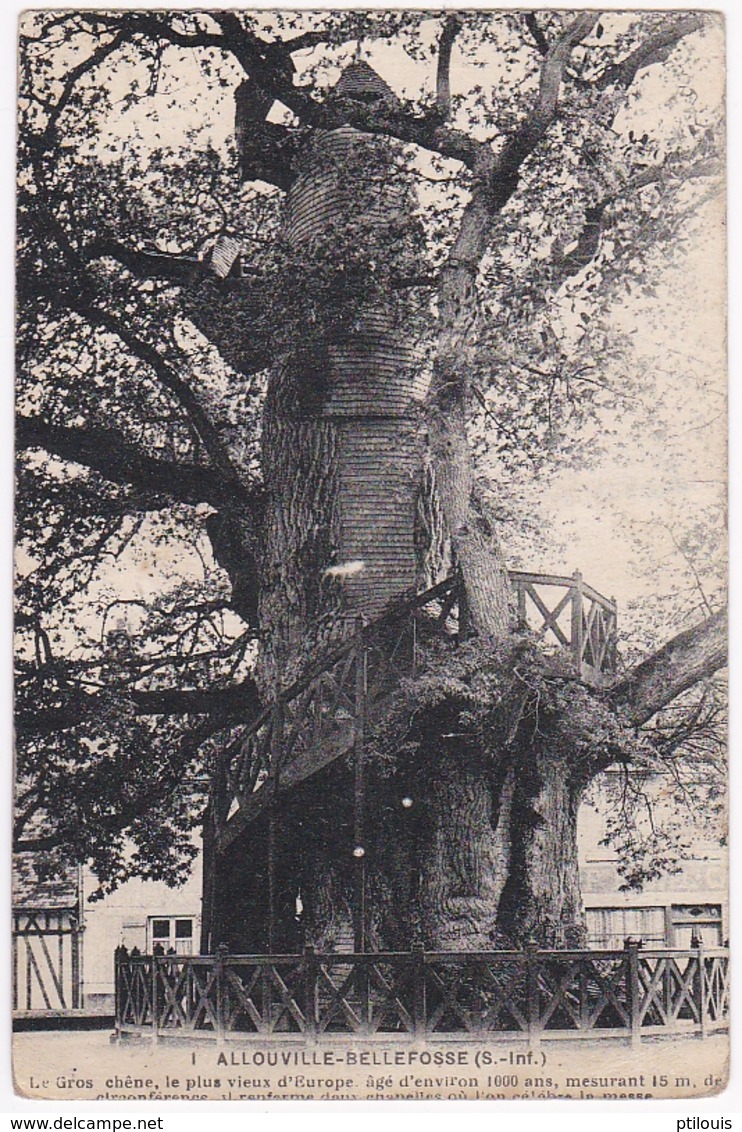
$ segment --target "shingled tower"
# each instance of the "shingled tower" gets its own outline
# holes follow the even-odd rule
[[[421,407],[427,388],[425,369],[415,347],[414,297],[407,281],[420,264],[415,206],[399,150],[391,143],[342,122],[345,106],[356,121],[359,103],[384,101],[392,111],[397,100],[387,84],[364,62],[348,66],[328,99],[341,123],[335,130],[315,131],[300,157],[286,201],[282,233],[287,257],[299,281],[295,333],[269,378],[263,422],[262,448],[267,505],[260,585],[261,622],[265,627],[256,674],[269,714],[284,693],[390,605],[430,585],[421,503],[425,478],[425,431]],[[352,769],[337,747],[339,734],[307,752],[318,768],[287,796],[282,767],[306,739],[306,724],[283,720],[278,731],[259,732],[258,754],[250,746],[243,758],[249,782],[240,810],[281,789],[283,798],[217,850],[206,866],[205,948],[222,939],[231,949],[291,947],[297,893],[305,895],[304,924],[317,945],[347,951],[359,940],[358,896],[363,864],[353,854],[363,807],[357,756]],[[344,743],[358,747],[356,731],[341,720],[348,709],[342,692],[340,706],[313,699],[314,725],[345,728]],[[305,894],[334,893],[331,923]],[[256,770],[265,754],[269,788],[256,800],[264,780]]]
[[[282,371],[272,381],[266,413],[266,485],[272,499],[262,598],[268,624],[284,624],[284,639],[276,642],[269,675],[296,676],[297,633],[306,657],[307,634],[317,633],[317,650],[325,646],[329,631],[337,632],[337,614],[376,617],[391,600],[414,591],[421,580],[415,526],[423,463],[420,405],[427,383],[406,322],[409,302],[402,286],[382,286],[379,278],[402,277],[411,244],[399,235],[414,230],[414,200],[394,164],[398,157],[387,140],[382,141],[347,125],[314,136],[287,199],[284,229],[286,241],[300,262],[313,264],[327,289],[321,312],[308,311],[306,323]],[[375,100],[394,105],[395,97],[385,82],[365,63],[355,62],[344,71],[331,97],[337,106]],[[383,264],[368,249],[381,244]],[[296,461],[300,448],[308,462]]]

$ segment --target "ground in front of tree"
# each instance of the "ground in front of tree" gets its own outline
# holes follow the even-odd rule
[[[440,1042],[417,1045],[386,1041],[308,1045],[235,1040],[220,1046],[190,1043],[116,1042],[109,1031],[73,1032],[24,1032],[13,1037],[15,1090],[29,1098],[68,1100],[196,1100],[401,1098],[482,1099],[523,1097],[618,1098],[676,1097],[680,1099],[718,1094],[727,1083],[728,1035],[647,1040],[634,1050],[625,1040],[553,1041],[529,1051],[524,1044]]]

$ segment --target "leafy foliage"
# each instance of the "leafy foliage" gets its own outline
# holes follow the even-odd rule
[[[570,13],[468,12],[459,31],[448,106],[434,82],[443,15],[427,12],[224,13],[28,12],[22,28],[18,213],[18,568],[19,842],[23,848],[58,846],[69,859],[91,858],[105,891],[135,872],[176,881],[187,865],[214,749],[250,696],[257,625],[254,560],[261,541],[260,417],[269,365],[295,347],[353,333],[364,313],[358,299],[383,301],[409,338],[423,367],[432,368],[442,321],[440,284],[471,201],[481,189],[472,154],[485,143],[498,155],[535,116],[545,58],[572,26]],[[515,565],[556,541],[539,506],[545,485],[594,465],[616,447],[635,458],[626,438],[649,428],[646,406],[657,409],[658,390],[617,312],[653,302],[666,285],[667,266],[697,234],[718,173],[719,106],[697,43],[719,35],[713,18],[612,12],[576,41],[561,78],[558,112],[518,167],[473,273],[471,333],[462,366],[472,395],[468,425],[476,474]],[[442,712],[467,733],[508,739],[514,708],[535,727],[547,720],[557,744],[562,719],[584,769],[611,760],[646,768],[667,733],[633,737],[607,707],[522,640],[500,653],[473,643],[432,653],[428,673],[406,688],[377,739],[380,758],[421,743],[423,719]],[[317,130],[353,114],[363,116],[368,194],[395,189],[416,202],[415,221],[343,225],[306,252],[289,247],[281,230],[282,180],[301,175],[301,157]],[[660,491],[657,519],[665,521],[686,584],[673,605],[645,594],[626,659],[635,659],[670,630],[720,602],[718,498],[689,520],[686,496],[675,499],[668,519]],[[395,105],[359,108],[332,97],[342,66],[364,52],[394,86]],[[234,90],[247,76],[270,111],[255,123],[251,168],[231,140]],[[719,721],[706,709],[666,747],[706,766],[698,735]],[[214,249],[227,238],[240,244],[239,266],[224,279],[209,269]],[[157,693],[193,693],[172,710],[148,714]],[[657,568],[636,524],[638,566],[647,574]],[[415,89],[402,89],[396,67],[402,52]],[[700,692],[681,717],[692,721]]]

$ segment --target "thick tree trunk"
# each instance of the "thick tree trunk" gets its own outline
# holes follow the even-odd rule
[[[441,343],[423,419],[422,404],[427,386],[409,339],[405,300],[390,301],[370,284],[349,299],[342,293],[328,325],[310,326],[270,375],[262,439],[266,500],[260,579],[261,649],[257,676],[263,698],[268,701],[358,624],[358,616],[376,617],[388,602],[439,580],[455,561],[463,575],[473,627],[485,640],[502,640],[511,629],[510,587],[495,533],[475,505],[465,409],[467,312],[472,310],[471,271],[456,268],[448,273],[441,310]],[[546,764],[538,791],[510,756],[435,734],[413,772],[404,759],[390,776],[371,775],[362,860],[353,855],[352,767],[336,766],[303,787],[278,813],[274,826],[273,945],[296,938],[298,905],[302,938],[321,949],[348,950],[359,940],[359,902],[365,899],[364,929],[368,948],[408,948],[415,938],[441,950],[487,948],[554,920],[557,906],[571,917],[578,894],[568,826],[574,815],[559,779]],[[369,248],[355,248],[360,237],[393,221],[402,233],[410,222],[410,202],[394,178],[389,151],[354,129],[342,128],[315,138],[287,201],[286,238],[297,254],[326,271],[328,246],[352,263],[357,249],[370,265]],[[241,844],[253,858],[227,868],[214,897],[223,904],[232,947],[246,919],[245,891],[251,890],[258,920],[269,908],[246,874],[267,877],[261,837],[249,832],[230,849],[239,856]],[[558,847],[569,877],[563,885],[575,899],[555,901],[535,876]],[[532,863],[536,870],[531,893],[509,927],[500,912],[504,892],[516,908],[515,866],[521,876]],[[534,836],[533,813],[558,818],[553,838]],[[252,925],[249,939],[268,938]]]
[[[511,812],[511,841],[509,871],[498,910],[497,922],[500,936],[519,946],[531,939],[547,947],[576,947],[585,945],[586,932],[579,876],[577,840],[577,819],[581,790],[574,785],[571,767],[562,757],[551,757],[548,746],[539,751],[531,746],[519,765]]]
[[[422,937],[429,947],[446,950],[470,950],[520,946],[532,938],[547,946],[579,945],[584,939],[584,919],[579,881],[576,828],[580,789],[575,786],[569,758],[553,756],[545,738],[528,734],[528,724],[522,724],[512,743],[501,749],[499,734],[489,740],[444,736],[431,746],[432,758],[427,766],[428,793],[423,802],[429,814],[425,838],[418,840]]]
[[[394,172],[388,147],[348,127],[317,136],[309,146],[300,172],[286,200],[285,239],[309,277],[308,292],[296,310],[295,344],[270,376],[261,443],[267,499],[260,595],[263,636],[258,676],[267,699],[291,682],[306,665],[356,628],[359,616],[377,617],[388,601],[415,591],[428,549],[420,546],[416,520],[424,472],[424,447],[420,403],[426,386],[405,321],[406,301],[378,291],[374,282],[375,254],[384,258],[386,271],[405,266],[404,233],[412,223],[410,203]],[[399,237],[397,245],[372,248],[375,229],[382,234],[391,226]]]
[[[455,564],[463,578],[471,624],[481,639],[495,647],[506,641],[513,624],[508,576],[495,532],[476,502],[467,428],[470,347],[476,316],[476,272],[489,236],[493,211],[485,189],[492,159],[490,150],[448,261],[442,269],[437,308],[437,352],[427,375],[414,349],[414,306],[389,284],[396,265],[399,277],[409,273],[414,211],[388,145],[345,125],[328,132],[315,132],[288,194],[284,238],[297,263],[297,309],[292,343],[270,375],[262,438],[266,500],[263,544],[259,562],[261,646],[257,677],[263,699],[269,701],[366,619],[377,617],[389,603],[439,580]],[[347,950],[358,943],[361,915],[368,948],[405,948],[418,938],[434,949],[472,949],[519,945],[532,936],[549,945],[579,942],[583,935],[576,838],[579,792],[562,746],[556,755],[545,738],[522,737],[524,724],[509,739],[457,738],[457,728],[434,727],[412,765],[402,751],[394,770],[369,769],[363,857],[354,852],[353,767],[340,760],[276,805],[270,840],[273,879],[267,904],[266,830],[249,830],[229,849],[234,858],[213,888],[228,945],[269,938],[259,925],[272,908],[272,947],[295,946],[299,936],[323,950]],[[362,65],[344,92],[388,97]],[[391,271],[379,287],[376,274],[380,256]]]
[[[578,873],[576,825],[579,796],[564,762],[528,750],[500,754],[491,748],[439,738],[416,762],[414,770],[402,761],[393,774],[371,773],[363,860],[354,857],[352,772],[338,763],[298,790],[276,819],[276,879],[282,895],[276,902],[275,944],[296,945],[299,938],[322,951],[351,951],[356,938],[361,897],[365,903],[365,946],[371,950],[407,950],[417,940],[432,950],[483,950],[523,946],[530,938],[551,947],[584,945],[584,923]],[[250,834],[254,865],[265,889],[265,835]],[[295,916],[296,897],[302,912]]]
[[[512,827],[512,803],[515,785],[514,767],[508,768],[502,781],[494,783],[482,751],[475,757],[469,751],[464,759],[453,757],[436,771],[428,802],[432,817],[430,843],[423,847],[423,859],[420,863],[420,893],[422,937],[427,946],[435,950],[486,950],[496,946],[498,909],[510,866]]]

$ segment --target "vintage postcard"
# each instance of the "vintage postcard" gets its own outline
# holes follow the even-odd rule
[[[28,1098],[89,1099],[696,1097],[720,1093],[728,1078],[728,936],[726,838],[726,477],[724,19],[711,11],[440,10],[142,10],[30,10],[20,16],[18,132],[15,878],[13,900],[14,1072],[17,1092]]]

